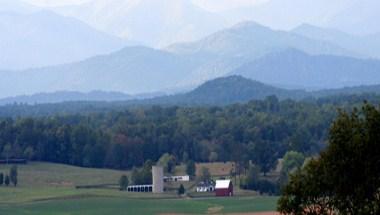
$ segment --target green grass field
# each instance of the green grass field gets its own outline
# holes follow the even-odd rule
[[[276,198],[270,197],[255,197],[233,198],[228,198],[192,199],[175,199],[171,200],[167,199],[133,199],[117,197],[113,198],[98,198],[82,197],[84,198],[54,200],[39,202],[0,205],[0,214],[24,215],[48,215],[52,214],[61,215],[98,215],[105,214],[120,215],[124,214],[133,215],[143,215],[170,214],[176,213],[185,214],[207,214],[211,212],[219,214],[251,212],[270,211],[275,210]]]
[[[116,189],[75,189],[75,185],[109,184],[116,183],[122,174],[129,174],[129,172],[99,169],[92,169],[45,163],[32,163],[24,166],[19,166],[19,186],[15,187],[0,187],[0,215],[23,215],[46,215],[50,214],[59,215],[85,215],[108,214],[119,215],[117,214],[140,215],[177,213],[184,214],[208,214],[211,212],[219,214],[266,211],[271,211],[275,210],[277,197],[259,197],[207,198],[198,199],[180,198],[174,193],[167,193],[158,195],[149,193],[134,193],[122,192]],[[7,173],[9,170],[9,166],[1,165],[0,172]]]

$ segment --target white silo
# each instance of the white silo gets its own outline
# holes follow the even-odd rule
[[[153,166],[152,169],[152,174],[153,186],[153,190],[152,188],[153,193],[163,193],[164,189],[164,182],[163,177],[164,179],[163,167],[159,166]]]

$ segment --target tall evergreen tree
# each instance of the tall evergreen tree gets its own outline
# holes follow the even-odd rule
[[[10,170],[10,174],[9,172],[10,178],[10,182],[15,186],[17,186],[18,182],[18,169],[16,165],[13,165]]]
[[[4,174],[2,173],[0,173],[0,185],[1,187],[4,183]]]

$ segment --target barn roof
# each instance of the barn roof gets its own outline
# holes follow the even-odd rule
[[[216,189],[224,189],[229,188],[229,186],[231,182],[231,180],[216,180],[215,190]]]

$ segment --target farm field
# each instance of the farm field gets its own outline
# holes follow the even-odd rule
[[[228,198],[194,199],[137,199],[122,197],[85,197],[81,198],[71,199],[49,200],[45,201],[14,204],[4,204],[0,205],[0,214],[24,215],[47,215],[51,214],[80,215],[96,215],[106,214],[121,215],[124,214],[133,215],[180,214],[231,214],[260,212],[267,211],[271,211],[275,210],[276,201],[276,197],[260,197]]]
[[[140,193],[131,193],[119,191],[116,187],[108,189],[75,189],[76,185],[116,184],[122,174],[130,175],[129,172],[123,171],[84,168],[48,163],[31,163],[27,165],[21,165],[18,167],[19,179],[20,184],[16,187],[0,187],[0,214],[25,215],[46,215],[50,214],[65,215],[82,215],[111,214],[115,215],[122,214],[134,215],[167,214],[242,214],[258,212],[272,211],[276,209],[276,197],[249,196],[228,198],[180,198],[173,192],[162,194]],[[1,165],[0,172],[7,173],[9,166]]]

